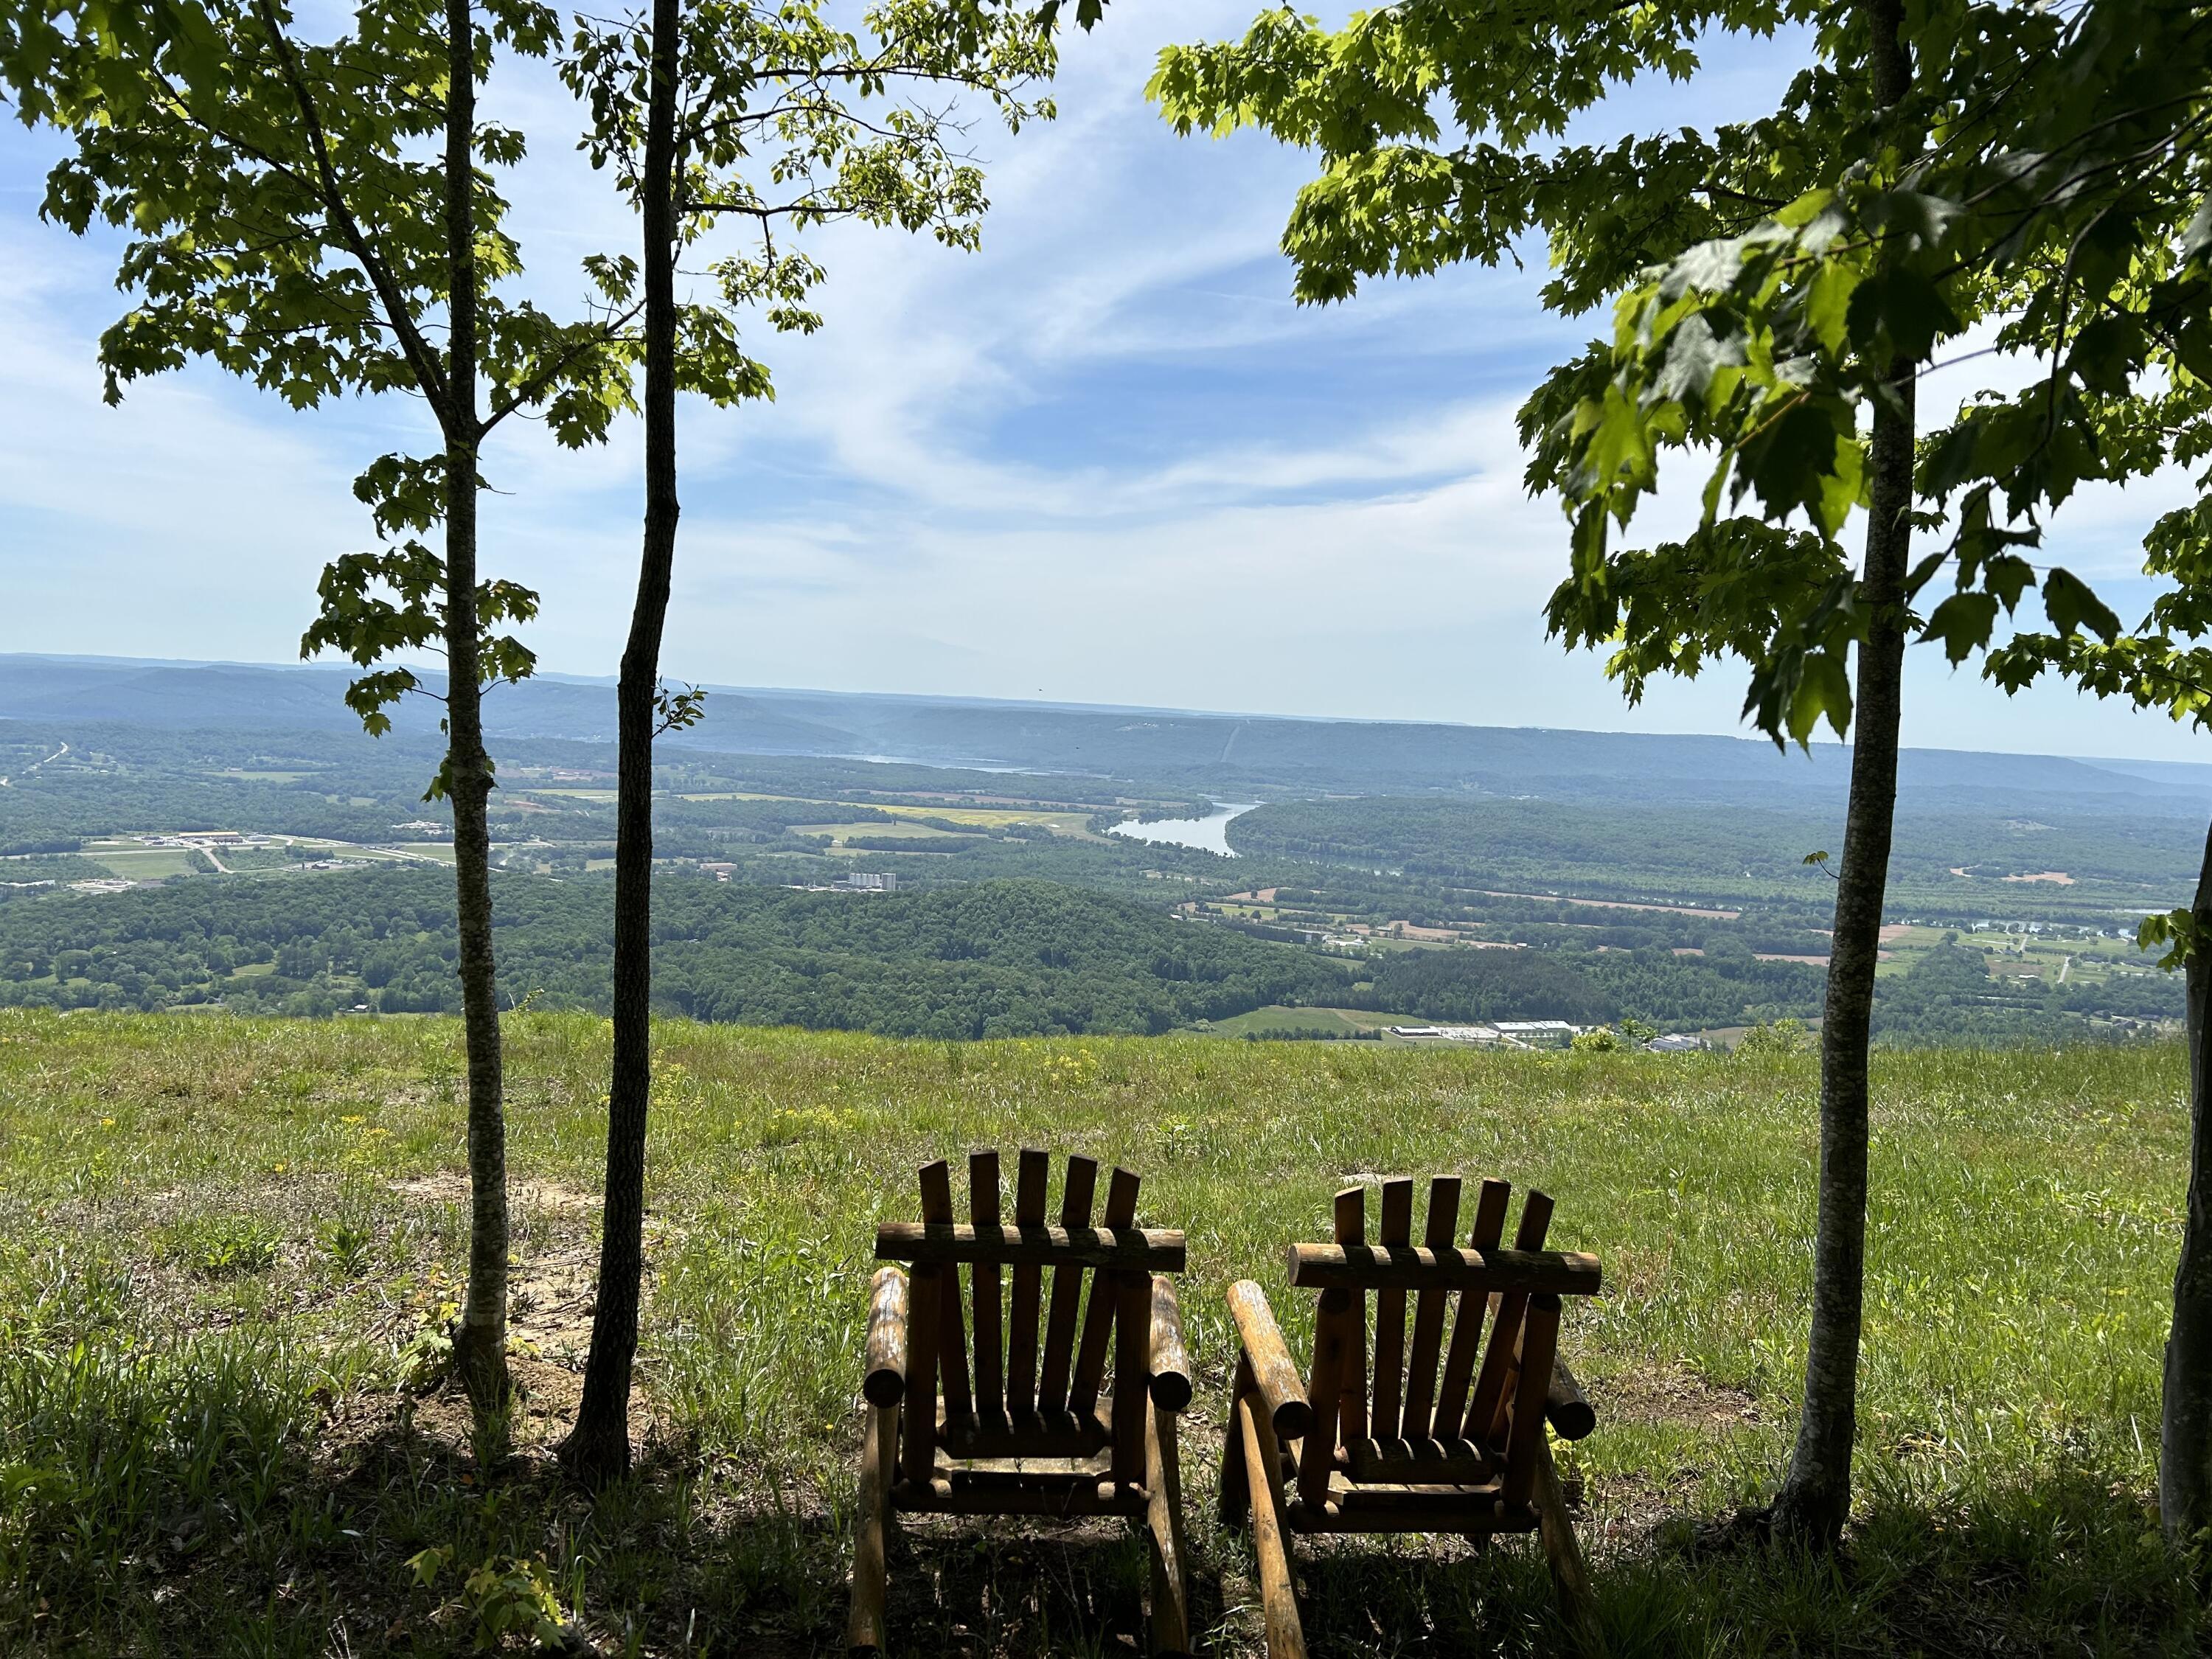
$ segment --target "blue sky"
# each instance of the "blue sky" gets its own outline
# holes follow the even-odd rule
[[[680,437],[684,514],[666,664],[672,675],[717,683],[1030,697],[1280,713],[1657,731],[1736,732],[1741,677],[1724,667],[1628,710],[1590,655],[1567,655],[1544,638],[1540,607],[1565,563],[1558,507],[1523,495],[1511,414],[1522,394],[1586,331],[1541,313],[1535,271],[1474,270],[1373,288],[1345,307],[1299,310],[1275,241],[1308,161],[1261,137],[1177,140],[1140,96],[1160,45],[1240,31],[1255,0],[1116,0],[1098,33],[1068,45],[1055,123],[1012,137],[979,129],[994,204],[977,255],[857,228],[822,234],[826,329],[811,340],[758,339],[779,382],[778,401],[729,412],[688,407]],[[424,441],[422,412],[402,398],[299,414],[201,368],[134,388],[120,410],[100,406],[94,343],[118,312],[112,244],[76,242],[35,215],[50,142],[9,125],[0,151],[0,649],[289,661],[324,559],[368,539],[349,480],[377,452]],[[485,519],[489,568],[540,588],[545,611],[530,636],[549,670],[611,674],[625,629],[640,513],[637,433],[580,456],[524,428],[501,441]],[[1909,670],[1907,741],[1934,745],[2200,759],[2206,745],[2164,721],[2051,692],[2010,701],[1921,649]],[[534,159],[508,182],[537,293],[573,305],[579,257],[634,243],[626,214],[569,150],[578,117],[546,76],[505,75],[489,99],[534,136]],[[1803,48],[1788,40],[1718,51],[1697,83],[1616,98],[1592,133],[1670,125],[1768,108]],[[2135,540],[2183,491],[2163,479],[2129,495],[2085,497],[2054,526],[2051,554],[2139,609]],[[1936,404],[1973,389],[1954,376],[1923,397]]]

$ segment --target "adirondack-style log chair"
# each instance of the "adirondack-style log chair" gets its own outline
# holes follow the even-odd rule
[[[956,1224],[946,1163],[921,1168],[921,1222],[879,1224],[874,1255],[888,1264],[875,1273],[867,1328],[865,1419],[848,1646],[855,1654],[884,1650],[885,1533],[893,1511],[1061,1516],[1121,1516],[1143,1524],[1151,1547],[1151,1645],[1157,1655],[1188,1655],[1190,1646],[1176,1419],[1191,1399],[1190,1371],[1173,1280],[1185,1265],[1184,1234],[1134,1226],[1140,1178],[1122,1169],[1112,1171],[1100,1225],[1091,1224],[1097,1164],[1085,1156],[1066,1158],[1058,1224],[1047,1224],[1048,1153],[1024,1149],[1019,1156],[1012,1224],[1001,1223],[999,1154],[980,1151],[969,1159],[970,1223]]]
[[[1313,1364],[1304,1384],[1262,1290],[1247,1279],[1227,1293],[1240,1340],[1219,1495],[1222,1523],[1235,1528],[1249,1518],[1258,1559],[1268,1659],[1304,1659],[1304,1644],[1291,1577],[1288,1536],[1298,1534],[1446,1532],[1486,1540],[1490,1534],[1540,1531],[1571,1630],[1587,1653],[1597,1648],[1579,1549],[1570,1525],[1543,1426],[1547,1418],[1563,1438],[1580,1439],[1595,1425],[1591,1406],[1556,1354],[1562,1297],[1596,1292],[1601,1269],[1595,1257],[1543,1249],[1553,1202],[1540,1191],[1526,1194],[1511,1249],[1501,1247],[1510,1189],[1504,1181],[1481,1182],[1467,1245],[1456,1246],[1462,1183],[1455,1176],[1432,1180],[1422,1246],[1411,1245],[1413,1182],[1399,1178],[1382,1183],[1378,1242],[1365,1242],[1365,1189],[1351,1187],[1335,1196],[1334,1243],[1291,1246],[1289,1283],[1319,1292]],[[1408,1296],[1414,1299],[1409,1350],[1407,1322]]]

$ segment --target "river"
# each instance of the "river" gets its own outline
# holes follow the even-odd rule
[[[1230,821],[1262,803],[1217,804],[1214,811],[1203,817],[1121,823],[1111,827],[1111,833],[1153,844],[1174,844],[1229,857],[1239,856],[1228,844],[1225,830]]]

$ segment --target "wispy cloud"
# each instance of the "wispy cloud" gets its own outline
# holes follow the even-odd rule
[[[1543,638],[1542,603],[1565,566],[1559,507],[1525,496],[1512,411],[1538,374],[1598,325],[1547,319],[1535,300],[1543,263],[1376,285],[1345,307],[1297,307],[1277,238],[1310,161],[1256,135],[1177,140],[1140,94],[1160,44],[1241,32],[1255,0],[1118,0],[1101,30],[1068,43],[1057,122],[1014,137],[977,127],[994,204],[977,255],[857,227],[823,234],[824,331],[811,339],[750,337],[776,373],[778,400],[728,413],[687,407],[680,438],[685,507],[668,665],[689,678],[1547,725],[1735,730],[1741,678],[1724,671],[1627,711],[1594,656],[1569,657]],[[10,129],[0,137],[0,647],[279,659],[290,656],[323,559],[367,538],[348,481],[368,456],[427,440],[421,410],[399,399],[299,415],[203,368],[134,390],[120,411],[100,405],[93,343],[116,311],[110,245],[79,245],[35,220],[35,182],[52,143]],[[617,661],[634,574],[640,511],[638,433],[570,455],[528,423],[502,434],[489,455],[489,562],[544,592],[534,641],[550,668],[603,674]],[[634,244],[634,217],[572,149],[580,115],[547,72],[501,75],[490,104],[532,134],[532,160],[508,181],[536,296],[565,311],[581,301],[580,257]],[[2188,753],[2163,727],[2048,696],[2022,708],[1917,653],[1911,702],[1917,739],[2135,753]],[[2053,526],[2051,556],[2105,576],[2131,570],[2142,526],[2175,492],[2166,482],[2081,499]],[[1695,88],[1639,93],[1632,112],[1653,127],[1766,103],[1801,46],[1788,40],[1738,54]],[[1658,537],[1685,526],[1695,480],[1687,468],[1638,532]]]

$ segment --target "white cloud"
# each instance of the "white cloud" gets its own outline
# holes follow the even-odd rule
[[[1099,32],[1069,43],[1054,124],[1013,137],[978,128],[994,204],[978,255],[855,227],[823,234],[823,334],[753,341],[776,369],[778,401],[727,413],[687,406],[680,438],[685,507],[668,666],[692,679],[1542,725],[1734,731],[1741,682],[1725,669],[1629,712],[1590,654],[1570,657],[1543,638],[1542,602],[1565,567],[1558,507],[1524,496],[1511,410],[1536,373],[1589,331],[1544,317],[1534,299],[1541,266],[1374,286],[1348,307],[1298,309],[1275,243],[1310,161],[1259,137],[1176,140],[1140,95],[1158,46],[1241,31],[1254,0],[1118,0]],[[362,460],[425,429],[404,401],[297,416],[204,369],[135,390],[120,412],[99,406],[93,341],[116,310],[106,247],[81,247],[31,216],[44,140],[0,134],[0,647],[285,659],[311,607],[313,570],[367,532],[346,485]],[[634,575],[641,504],[636,428],[599,450],[568,455],[526,422],[500,435],[488,465],[502,494],[485,504],[488,565],[544,589],[535,641],[549,668],[603,674],[617,660]],[[576,259],[635,240],[633,217],[572,150],[577,112],[540,69],[496,81],[490,106],[532,131],[533,158],[510,182],[533,295],[565,311],[581,296]],[[2046,696],[2019,706],[1916,653],[1911,708],[1915,740],[2144,755],[2193,752],[2162,724]],[[2051,555],[2091,575],[2131,571],[2141,527],[2177,493],[2165,477],[2125,492],[2085,493],[2053,526]],[[1663,90],[1639,106],[1654,124],[1705,118],[1720,100],[1756,107],[1789,64],[1789,42],[1744,54],[1695,91]],[[1638,532],[1662,536],[1691,510],[1678,486]]]

